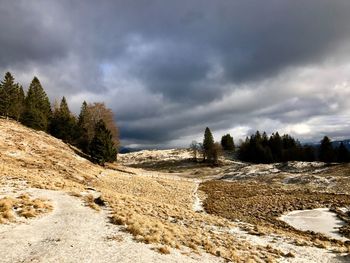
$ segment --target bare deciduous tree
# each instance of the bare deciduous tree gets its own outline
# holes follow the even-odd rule
[[[114,119],[114,115],[111,109],[107,108],[104,103],[96,102],[95,103],[91,103],[87,105],[84,123],[84,128],[86,129],[89,140],[90,141],[91,141],[95,134],[95,127],[98,122],[102,119],[104,122],[107,128],[111,132],[114,144],[117,148],[119,145],[119,131],[117,127],[116,123]]]
[[[197,158],[200,148],[200,147],[197,141],[194,140],[190,145],[190,149],[192,154],[193,159],[196,163],[197,160]]]
[[[219,163],[219,158],[222,154],[222,148],[220,143],[216,142],[213,146],[211,150],[212,151],[211,156],[212,154],[212,162],[214,165],[218,165]]]

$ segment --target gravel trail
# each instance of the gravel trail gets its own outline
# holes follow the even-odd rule
[[[201,256],[194,256],[190,257],[182,254],[177,250],[173,250],[171,254],[165,255],[159,253],[151,249],[151,246],[133,241],[130,235],[122,231],[119,226],[108,223],[108,211],[104,210],[97,212],[86,206],[79,199],[62,192],[36,189],[29,189],[25,192],[29,192],[32,196],[46,198],[50,200],[54,208],[52,212],[39,218],[29,220],[24,223],[16,224],[0,225],[0,262],[37,262],[197,262],[201,261],[210,262],[216,262],[220,261],[218,258],[205,254]]]

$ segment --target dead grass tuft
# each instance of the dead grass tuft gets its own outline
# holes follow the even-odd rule
[[[37,216],[37,214],[36,210],[30,207],[29,208],[27,207],[25,208],[24,208],[18,212],[18,215],[26,218],[32,218]]]
[[[159,253],[164,254],[170,254],[170,249],[169,248],[165,246],[160,246],[162,247],[159,247],[156,249]]]
[[[29,195],[26,193],[15,198],[7,197],[0,199],[0,223],[6,223],[10,222],[15,221],[17,216],[19,217],[32,218],[44,213],[48,212],[52,210],[52,206],[48,202],[47,200],[39,199],[40,198],[35,199],[31,199]]]
[[[96,211],[100,211],[101,209],[95,202],[95,197],[94,199],[93,195],[89,194],[90,195],[86,195],[84,198],[84,200],[87,206],[95,210]]]
[[[68,193],[70,195],[75,197],[79,197],[79,198],[83,196],[78,192],[76,191],[72,191]]]
[[[0,200],[0,212],[5,212],[11,210],[13,205],[15,202],[15,200],[13,198],[5,197],[1,199]]]
[[[283,256],[289,258],[294,258],[295,256],[292,252],[288,252],[288,253]]]

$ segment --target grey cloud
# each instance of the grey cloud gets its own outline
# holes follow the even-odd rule
[[[309,122],[316,117],[323,116],[337,120],[337,115],[349,112],[350,107],[346,100],[350,71],[346,49],[350,36],[350,1],[343,0],[282,1],[278,0],[216,1],[203,0],[177,1],[146,0],[130,1],[66,1],[3,1],[0,7],[0,69],[4,72],[11,69],[19,80],[28,84],[32,75],[39,75],[51,99],[65,95],[74,104],[70,107],[78,111],[83,96],[90,100],[104,100],[115,112],[120,125],[122,140],[128,143],[163,145],[173,140],[198,134],[207,126],[220,131],[229,130],[237,126],[249,127],[254,131],[261,123],[275,129],[306,123],[310,124],[311,133],[319,134],[318,128],[332,132],[320,122]],[[334,136],[344,135],[346,127],[335,124],[340,130],[334,130]],[[333,88],[345,82],[344,88]]]
[[[46,20],[46,17],[41,15],[37,5],[35,9],[28,6],[29,1],[3,1],[0,7],[0,28],[1,34],[0,49],[1,51],[0,62],[2,66],[11,66],[15,64],[23,65],[24,64],[33,61],[39,61],[43,63],[49,63],[56,59],[66,55],[69,50],[69,43],[63,34],[60,24],[50,25],[50,21]],[[36,5],[33,1],[32,5]],[[65,23],[62,20],[62,25]]]

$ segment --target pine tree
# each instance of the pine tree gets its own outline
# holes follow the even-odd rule
[[[49,127],[49,132],[54,136],[61,139],[66,142],[73,144],[78,135],[78,133],[76,127],[76,120],[74,116],[72,115],[70,111],[66,100],[64,96],[62,99],[59,107],[55,106],[54,110]]]
[[[63,95],[63,97],[60,104],[60,110],[59,108],[61,116],[65,117],[66,118],[70,117],[71,116],[71,112],[70,111],[65,97]]]
[[[225,134],[227,135],[222,136],[221,141],[221,145],[223,150],[228,151],[234,151],[235,147],[233,137],[229,134]]]
[[[105,124],[103,120],[99,120],[101,121],[98,121],[95,127],[95,134],[89,146],[89,152],[91,157],[93,161],[103,166],[105,162],[112,162],[116,160],[117,152],[117,150],[114,145],[112,136],[111,132],[107,129]]]
[[[323,136],[325,137],[321,140],[321,144],[319,150],[319,159],[320,161],[330,163],[328,162],[333,162],[335,158],[334,150],[331,143],[330,139],[326,136]]]
[[[350,154],[348,150],[345,146],[343,142],[342,141],[337,149],[337,162],[344,163],[349,162],[350,160]]]
[[[81,109],[78,119],[78,125],[82,127],[84,127],[84,126],[87,121],[88,117],[87,115],[88,115],[87,103],[88,102],[84,101],[81,107]]]
[[[81,107],[81,110],[78,118],[77,127],[77,137],[75,143],[75,145],[85,153],[88,153],[89,149],[89,138],[87,128],[87,123],[89,119],[88,114],[88,110],[86,101],[84,101]]]
[[[315,148],[312,146],[306,145],[302,147],[303,155],[303,157],[302,161],[306,161],[311,162],[315,161]]]
[[[15,98],[11,107],[11,117],[18,121],[20,118],[24,108],[24,104],[25,96],[24,91],[22,86],[17,83],[16,86],[16,93]]]
[[[261,143],[263,147],[267,147],[268,145],[268,140],[269,140],[266,132],[264,131],[261,138]]]
[[[10,117],[14,117],[14,103],[16,103],[17,92],[16,85],[14,82],[14,78],[10,72],[6,72],[4,79],[0,84],[0,115],[1,115],[7,118]]]
[[[214,145],[214,141],[213,136],[209,128],[207,127],[206,127],[204,135],[203,144],[203,154],[204,160],[206,160],[211,161],[213,157],[212,154],[212,150]]]
[[[271,150],[272,156],[274,161],[276,162],[280,162],[282,158],[282,154],[283,150],[282,140],[278,132],[275,132],[277,133],[271,135],[269,139],[269,143],[268,144]]]
[[[32,128],[46,131],[52,114],[49,100],[37,77],[34,77],[30,85],[27,95],[25,99],[25,104],[24,111],[21,117],[21,122],[25,125]]]

